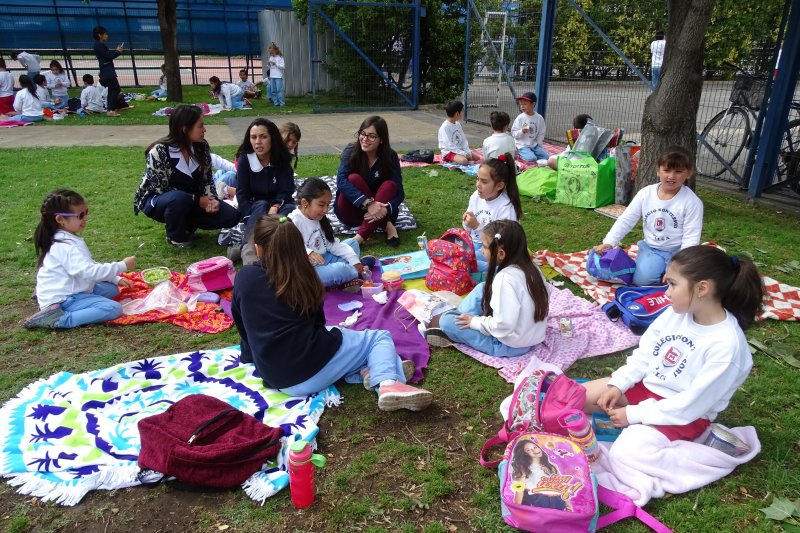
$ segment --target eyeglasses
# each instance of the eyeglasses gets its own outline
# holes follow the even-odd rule
[[[379,136],[375,134],[371,133],[365,133],[363,130],[358,132],[359,139],[360,138],[364,139],[370,142],[374,142],[379,139]]]
[[[58,212],[53,214],[55,215],[59,215],[63,217],[78,217],[79,220],[83,220],[88,214],[89,213],[89,209],[87,207],[87,209],[79,213],[71,213]]]

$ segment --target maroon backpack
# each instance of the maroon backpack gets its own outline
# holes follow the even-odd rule
[[[426,286],[433,291],[447,290],[459,295],[467,294],[476,284],[470,277],[471,272],[477,271],[477,263],[473,244],[469,232],[461,228],[450,228],[438,239],[429,240],[427,244],[427,252],[431,262],[426,279]]]
[[[182,483],[208,488],[232,488],[241,484],[262,467],[264,463],[274,459],[280,450],[282,430],[265,425],[254,417],[237,409],[214,397],[194,393],[179,400],[162,413],[141,419],[138,423],[141,440],[141,449],[138,460],[139,468],[152,470],[175,478]]]

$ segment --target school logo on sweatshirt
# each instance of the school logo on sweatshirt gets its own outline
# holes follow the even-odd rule
[[[665,219],[661,217],[655,219],[655,230],[658,231],[663,231],[665,228]]]
[[[675,365],[683,358],[683,354],[677,349],[673,346],[670,346],[663,356],[663,365],[666,367],[670,367]]]

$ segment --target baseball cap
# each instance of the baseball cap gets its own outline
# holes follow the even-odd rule
[[[537,98],[534,92],[525,92],[520,96],[515,99],[517,101],[523,100],[531,102],[536,102]]]

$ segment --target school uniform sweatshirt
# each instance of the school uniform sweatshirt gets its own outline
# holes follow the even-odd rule
[[[515,266],[509,266],[497,272],[492,283],[492,296],[490,300],[492,311],[492,316],[474,316],[470,322],[469,327],[486,335],[493,336],[504,344],[513,348],[532,347],[542,342],[545,337],[547,321],[534,322],[533,318],[535,309],[534,302],[528,291],[524,273],[521,269]]]
[[[236,277],[231,308],[233,318],[240,335],[241,359],[245,363],[253,362],[266,387],[282,389],[300,384],[317,374],[332,358],[342,344],[342,334],[338,328],[326,328],[324,311],[322,306],[311,316],[302,316],[276,297],[275,290],[271,287],[268,273],[259,263],[242,267]]]
[[[690,313],[678,314],[670,306],[651,325],[642,337],[638,348],[628,357],[625,365],[612,373],[609,383],[624,392],[641,381],[647,389],[663,398],[662,400],[649,399],[625,409],[629,424],[685,425],[699,418],[704,418],[713,421],[719,413],[725,409],[734,393],[745,380],[752,367],[752,356],[745,336],[734,316],[726,311],[726,317],[722,322],[709,326],[697,325]]]
[[[501,133],[495,132],[483,141],[483,155],[485,160],[498,157],[506,153],[510,153],[514,158],[516,155],[516,143],[514,138],[508,133]]]
[[[16,112],[24,116],[43,116],[42,103],[37,97],[33,96],[27,88],[24,88],[16,92],[13,105]]]
[[[453,123],[446,119],[440,127],[438,131],[438,145],[443,157],[449,153],[453,153],[465,156],[470,153],[470,148],[461,124],[458,122]]]
[[[644,240],[650,247],[663,250],[674,250],[681,249],[699,244],[703,218],[703,203],[690,188],[683,186],[674,197],[668,200],[661,200],[658,196],[659,184],[653,184],[639,191],[620,217],[616,221],[603,240],[604,244],[617,246],[642,217],[643,221]]]
[[[0,97],[6,97],[14,95],[14,81],[13,77],[11,73],[7,71],[0,71]]]
[[[98,87],[93,85],[87,85],[81,92],[80,97],[81,103],[81,107],[86,110],[96,113],[104,112],[104,103],[102,95]]]
[[[529,115],[523,112],[516,117],[512,125],[511,134],[515,140],[517,149],[524,147],[528,147],[533,148],[543,142],[546,130],[546,124],[544,118],[539,114],[534,111],[533,115]],[[527,134],[522,131],[527,124],[528,130]]]
[[[119,275],[127,270],[126,262],[98,263],[94,261],[83,238],[65,231],[57,231],[54,236],[54,241],[37,273],[36,296],[41,309],[49,305],[62,302],[69,296],[82,292],[92,293],[97,282],[106,281],[118,284],[121,279]]]
[[[490,201],[480,198],[477,191],[473,192],[470,198],[467,209],[474,214],[478,221],[478,227],[473,229],[462,223],[463,228],[470,231],[471,238],[474,243],[481,243],[481,234],[486,225],[495,220],[509,220],[518,221],[515,210],[505,190],[503,190],[498,196]],[[476,254],[481,252],[476,249]]]
[[[64,71],[58,74],[55,74],[51,71],[47,71],[45,75],[47,87],[51,92],[54,98],[59,97],[57,98],[67,99],[69,98],[67,88],[71,86],[68,73]],[[57,84],[61,84],[61,86],[57,88]]]
[[[298,207],[288,215],[294,224],[302,234],[307,254],[314,252],[322,255],[328,252],[344,259],[351,265],[360,265],[360,261],[353,248],[343,243],[336,237],[332,243],[325,237],[324,232],[319,221],[313,220],[305,216]]]

